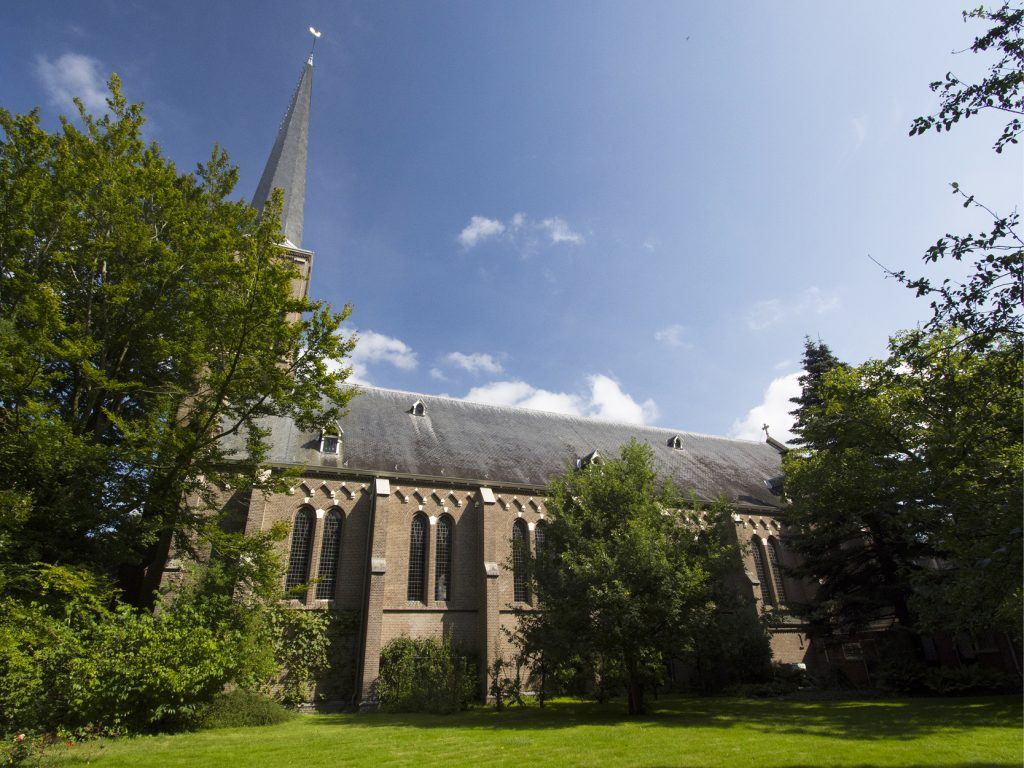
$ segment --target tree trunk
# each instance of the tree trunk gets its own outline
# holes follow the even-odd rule
[[[643,685],[630,678],[628,686],[628,715],[640,715],[646,713],[646,705],[644,699],[644,690]]]

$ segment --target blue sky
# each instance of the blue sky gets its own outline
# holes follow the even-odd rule
[[[183,169],[191,169],[219,141],[242,168],[238,195],[251,196],[308,49],[310,23],[323,30],[316,61],[304,245],[317,253],[311,292],[316,298],[355,305],[351,323],[363,338],[355,365],[360,379],[379,385],[757,439],[764,420],[783,438],[805,333],[825,340],[842,359],[855,362],[883,354],[888,334],[927,318],[927,305],[884,276],[870,258],[918,273],[923,251],[943,233],[985,226],[955,201],[947,184],[954,180],[1001,212],[1021,204],[1022,150],[996,155],[990,148],[1002,125],[997,115],[984,115],[947,134],[908,138],[909,121],[937,106],[927,84],[949,70],[974,74],[985,61],[964,52],[978,27],[963,24],[957,2],[841,3],[532,2],[172,3],[104,2],[4,4],[0,9],[0,104],[17,112],[39,105],[49,127],[74,93],[99,104],[106,73],[118,71],[130,98],[145,102],[152,136]]]

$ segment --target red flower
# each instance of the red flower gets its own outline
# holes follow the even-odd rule
[[[19,743],[24,742],[25,738],[25,734],[21,733],[16,736],[15,741]]]
[[[70,747],[73,746],[73,742],[69,740],[69,741],[66,742],[66,746]]]

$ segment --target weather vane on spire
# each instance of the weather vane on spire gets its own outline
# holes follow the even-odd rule
[[[313,56],[315,49],[316,44],[322,33],[318,30],[311,26],[309,28],[310,33],[313,37],[313,43],[310,52],[308,61],[311,65]]]

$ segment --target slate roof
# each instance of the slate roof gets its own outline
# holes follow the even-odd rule
[[[304,206],[313,66],[311,55],[305,65],[285,116],[281,124],[274,144],[252,200],[252,206],[261,211],[275,188],[282,188],[284,197],[284,207],[282,213],[282,228],[288,244],[301,248],[304,220]]]
[[[694,490],[705,501],[722,496],[733,502],[780,507],[780,499],[769,491],[764,481],[781,474],[780,452],[764,443],[578,417],[519,408],[502,407],[388,389],[361,387],[340,424],[343,431],[341,458],[319,453],[320,434],[301,432],[290,419],[271,419],[267,425],[271,430],[271,464],[366,472],[392,478],[406,476],[469,482],[482,485],[546,486],[549,478],[595,450],[605,458],[617,457],[620,447],[632,438],[652,446],[656,471],[687,492]],[[417,400],[425,405],[425,415],[417,416],[410,411]],[[679,435],[681,448],[669,447],[670,438]],[[233,447],[240,450],[243,444],[237,439]]]

